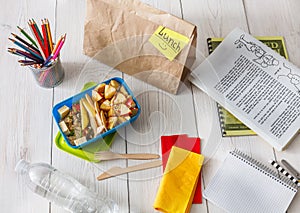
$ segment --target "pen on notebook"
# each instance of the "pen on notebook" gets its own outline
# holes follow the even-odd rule
[[[36,43],[23,29],[18,26],[17,27],[24,36],[37,48],[38,48],[37,44]]]
[[[296,178],[292,176],[283,168],[277,163],[273,160],[270,160],[269,163],[276,168],[279,172],[283,174],[287,177],[294,183],[299,187],[300,187],[300,183]]]
[[[300,175],[298,171],[290,165],[291,164],[286,161],[287,160],[282,159],[281,162],[286,168],[290,173],[298,179],[299,182],[300,180]]]
[[[36,57],[41,59],[42,61],[43,59],[39,53],[33,50],[17,41],[16,41],[13,39],[9,38],[9,40],[10,40],[15,44],[31,54]]]

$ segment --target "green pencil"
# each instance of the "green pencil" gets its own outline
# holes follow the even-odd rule
[[[27,39],[31,41],[34,46],[38,48],[37,44],[36,43],[23,29],[18,26],[17,27],[20,31]]]

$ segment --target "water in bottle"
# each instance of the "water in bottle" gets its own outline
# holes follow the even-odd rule
[[[16,166],[16,171],[21,174],[27,186],[34,192],[54,203],[72,212],[77,213],[114,213],[118,211],[118,208],[114,201],[108,198],[98,196],[97,194],[91,191],[76,180],[72,177],[60,172],[50,165],[45,163],[34,163],[32,164],[24,160],[20,160]]]

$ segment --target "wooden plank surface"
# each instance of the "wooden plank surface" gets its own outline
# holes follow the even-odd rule
[[[257,5],[250,1],[246,0],[245,5],[249,26],[250,32],[255,35],[276,36],[283,36],[285,40],[288,55],[290,61],[299,67],[300,65],[299,56],[300,58],[300,52],[298,47],[300,46],[300,29],[299,31],[300,23],[300,15],[298,9],[300,6],[300,1],[287,1],[273,0],[275,1],[268,0],[261,2],[260,7],[265,8],[272,6],[272,12],[268,10],[258,10]],[[292,165],[299,170],[300,166],[299,154],[300,152],[300,136],[298,135],[295,139],[287,148],[287,149],[281,152],[277,152],[274,148],[275,155],[273,159],[280,161],[282,159],[286,159]],[[291,205],[288,212],[295,212],[299,211],[300,207],[300,197],[299,193],[298,193]]]
[[[182,85],[178,95],[171,95],[129,76],[113,70],[82,54],[84,21],[86,4],[85,0],[74,2],[70,0],[60,1],[43,1],[43,7],[38,0],[12,1],[0,0],[3,11],[0,15],[0,40],[0,67],[4,76],[0,80],[0,115],[2,119],[0,131],[2,138],[0,145],[0,198],[1,212],[68,212],[61,208],[34,194],[25,187],[23,182],[14,171],[15,164],[21,157],[33,162],[49,162],[56,168],[72,176],[100,195],[110,197],[118,203],[121,212],[155,212],[152,207],[162,174],[161,167],[121,176],[98,182],[95,177],[105,170],[116,165],[124,167],[143,162],[119,160],[110,162],[90,163],[60,150],[54,145],[53,140],[58,130],[56,125],[52,119],[51,112],[53,105],[78,92],[87,81],[100,82],[113,76],[123,77],[136,96],[142,108],[142,113],[138,120],[131,125],[119,131],[111,150],[122,153],[136,153],[140,152],[161,153],[160,135],[183,134],[201,138],[202,150],[207,157],[202,173],[203,189],[207,185],[221,164],[229,150],[237,148],[262,161],[273,159],[286,159],[299,170],[300,136],[283,152],[277,152],[258,136],[221,138],[216,113],[216,103],[203,92],[188,83]],[[207,37],[225,37],[233,28],[238,27],[255,35],[282,35],[285,39],[290,61],[299,66],[300,50],[300,16],[298,11],[300,4],[297,0],[284,1],[280,0],[253,1],[247,0],[213,0],[209,1],[175,0],[142,0],[144,2],[182,18],[198,26],[197,63],[201,62],[208,55],[206,41]],[[67,39],[60,56],[65,72],[64,83],[53,89],[43,89],[37,86],[29,70],[18,65],[17,57],[7,54],[6,49],[13,46],[7,39],[11,32],[18,32],[16,25],[28,28],[26,23],[30,17],[38,22],[45,17],[49,19],[56,41],[62,34],[67,33]],[[211,203],[204,200],[203,205],[193,205],[191,212],[224,212]],[[300,194],[294,200],[288,212],[298,212],[300,205]]]
[[[17,162],[22,158],[32,162],[50,162],[51,152],[51,120],[50,107],[52,104],[52,89],[44,89],[39,87],[35,81],[31,72],[27,67],[19,67],[17,60],[20,58],[7,53],[7,47],[15,47],[7,38],[12,37],[10,33],[20,34],[16,26],[24,27],[28,31],[27,21],[33,17],[38,24],[43,16],[53,20],[55,16],[55,3],[46,1],[44,7],[38,10],[33,8],[40,2],[37,0],[24,1],[9,1],[1,2],[0,25],[1,32],[0,39],[1,39],[0,46],[1,46],[0,61],[1,72],[3,75],[0,79],[0,92],[1,102],[0,109],[1,125],[0,132],[1,136],[0,153],[1,158],[0,171],[0,188],[1,192],[0,199],[1,211],[6,212],[33,212],[37,209],[43,212],[47,212],[49,207],[48,201],[39,197],[27,189],[19,176],[15,173],[14,168]]]
[[[101,82],[107,79],[110,74],[111,77],[118,76],[122,76],[121,72],[113,73],[106,72],[102,74],[101,63],[82,54],[83,42],[86,1],[79,1],[75,3],[70,0],[65,1],[57,1],[57,12],[56,35],[57,38],[67,32],[67,39],[62,51],[61,56],[62,61],[64,61],[64,67],[66,76],[63,84],[55,88],[54,103],[55,104],[79,92],[86,82]],[[69,154],[58,149],[53,144],[52,153],[52,158],[53,166],[71,175],[91,190],[97,192],[101,196],[109,197],[117,202],[123,212],[128,212],[128,197],[127,180],[122,176],[101,181],[97,181],[96,178],[99,174],[113,166],[126,166],[125,161],[119,160],[110,162],[90,163]],[[113,151],[124,153],[125,151],[125,145],[124,140],[120,137],[116,137],[112,147]],[[52,204],[52,212],[61,212],[62,209]],[[54,124],[53,133],[52,132],[54,138],[58,130],[56,124]]]

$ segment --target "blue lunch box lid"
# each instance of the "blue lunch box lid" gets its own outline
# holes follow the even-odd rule
[[[66,142],[70,147],[75,148],[79,148],[83,147],[87,145],[98,141],[104,137],[112,133],[116,132],[116,130],[136,120],[140,114],[141,108],[129,87],[128,86],[123,79],[118,77],[114,77],[98,84],[95,86],[91,87],[91,88],[77,94],[59,103],[54,106],[52,112],[54,119],[60,131]],[[136,114],[128,120],[101,134],[100,134],[93,138],[81,144],[76,146],[71,144],[58,123],[62,120],[58,111],[61,107],[65,105],[69,107],[71,109],[73,104],[79,102],[80,99],[86,95],[84,94],[89,94],[91,97],[92,91],[93,89],[100,84],[104,83],[107,84],[112,80],[114,80],[121,84],[119,85],[124,87],[135,103],[138,110]]]

